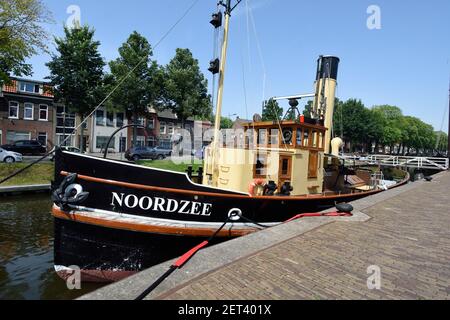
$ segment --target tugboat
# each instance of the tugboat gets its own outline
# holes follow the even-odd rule
[[[256,115],[234,138],[232,145],[224,145],[218,129],[211,144],[205,151],[204,174],[200,181],[194,182],[189,175],[81,154],[57,150],[55,157],[55,183],[60,186],[53,192],[54,205],[52,210],[55,228],[54,262],[57,273],[64,278],[72,273],[73,265],[82,270],[82,281],[105,282],[116,281],[147,268],[176,257],[214,234],[223,223],[228,223],[218,234],[218,242],[224,241],[259,231],[260,225],[275,226],[301,213],[317,212],[398,186],[408,181],[408,177],[401,181],[387,183],[380,173],[344,167],[338,152],[343,140],[331,137],[331,133],[339,62],[339,58],[332,56],[319,56],[313,94],[276,98],[289,100],[292,112],[296,114],[299,99],[309,97],[314,99],[311,117],[296,116],[295,120],[264,122]],[[221,59],[211,62],[212,70],[220,73],[215,128],[220,126],[230,14],[234,8],[229,0],[224,3],[224,33]],[[221,26],[223,14],[213,14],[212,24],[217,28]]]

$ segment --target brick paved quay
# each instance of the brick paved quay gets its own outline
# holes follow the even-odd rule
[[[312,218],[273,228],[205,250],[191,260],[188,266],[178,271],[151,295],[151,299],[189,300],[292,299],[450,299],[450,172],[445,172],[436,176],[432,182],[419,182],[354,202],[355,218]],[[168,268],[167,263],[156,267],[121,282],[87,295],[82,299],[132,299]],[[367,286],[367,268],[373,264],[381,268],[381,290],[369,290]]]

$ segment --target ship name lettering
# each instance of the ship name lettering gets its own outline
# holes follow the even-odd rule
[[[120,193],[113,192],[111,206],[126,207],[130,209],[134,209],[139,208],[145,211],[152,211],[168,213],[176,213],[190,215],[204,216],[209,217],[212,213],[212,204],[184,200],[166,199],[158,197],[154,197],[144,196],[140,198],[133,194],[126,195],[125,193]]]

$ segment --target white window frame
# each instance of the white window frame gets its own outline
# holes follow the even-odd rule
[[[146,141],[145,136],[136,136],[136,142],[140,143],[139,144],[139,146],[144,147],[146,146]]]
[[[166,134],[167,132],[167,126],[166,122],[160,122],[160,134]]]
[[[48,122],[49,112],[49,106],[45,104],[40,104],[39,107],[39,112],[38,119],[39,121]],[[46,119],[41,119],[41,107],[46,107]]]
[[[34,104],[29,102],[25,102],[24,105],[24,120],[34,120]],[[31,106],[31,118],[27,117],[26,116],[27,104],[29,108],[30,104]]]
[[[95,125],[98,126],[102,126],[102,127],[106,126],[106,111],[102,109],[98,109],[95,114]],[[97,116],[99,112],[102,112],[101,123],[98,120],[101,118]]]
[[[139,117],[137,120],[137,124],[141,126],[144,126],[145,124],[145,118],[143,117]]]
[[[38,132],[37,137],[37,141],[41,142],[39,140],[39,136],[41,136],[41,133],[45,133],[45,145],[43,146],[47,146],[48,142],[48,133],[46,132]]]
[[[26,81],[19,81],[19,91],[22,92],[36,94],[40,94],[41,90],[40,84],[35,83]],[[26,85],[32,85],[33,87],[33,88],[32,92],[26,90]],[[37,85],[39,88],[38,92],[35,91]],[[24,84],[25,86],[25,90],[22,89],[22,85]]]
[[[175,132],[175,127],[174,123],[169,123],[167,129],[168,134],[173,135]]]
[[[20,105],[17,101],[11,101],[9,102],[8,115],[8,119],[19,119]],[[12,108],[11,104],[13,103],[17,104],[17,105],[13,107],[17,108],[17,116],[15,117],[11,117],[11,106]]]

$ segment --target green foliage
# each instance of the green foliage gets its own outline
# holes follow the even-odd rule
[[[64,28],[65,37],[61,38],[55,38],[58,55],[52,55],[51,61],[46,64],[50,70],[50,76],[48,77],[54,87],[55,100],[63,103],[73,112],[77,113],[83,118],[91,112],[100,101],[103,95],[103,68],[105,64],[98,50],[100,42],[94,40],[94,35],[95,31],[87,26],[71,29]]]
[[[151,46],[145,37],[134,31],[127,40],[119,49],[119,57],[115,60],[109,63],[111,74],[106,77],[108,85],[109,92],[120,83],[120,89],[113,93],[111,101],[108,105],[111,108],[132,113],[134,118],[145,115],[147,111],[147,107],[151,105],[155,106],[160,102],[162,89],[161,84],[163,81],[163,73],[156,61],[152,60],[153,52]],[[124,78],[126,81],[121,82]]]
[[[263,108],[262,113],[262,120],[265,121],[280,121],[283,116],[283,108],[280,107],[277,101],[270,99],[270,100],[266,102]]]
[[[0,86],[9,81],[9,77],[12,72],[17,76],[30,76],[32,72],[32,66],[26,63],[26,60],[40,51],[47,51],[47,46],[48,36],[42,25],[53,22],[51,14],[41,0],[0,0]]]
[[[222,116],[221,121],[220,129],[231,129],[233,127],[234,123],[231,119],[224,117],[223,118]]]
[[[360,100],[350,99],[345,102],[336,101],[334,120],[334,131],[336,136],[342,136],[341,130],[343,129],[343,137],[345,141],[350,142],[353,150],[358,146],[370,151],[372,144],[391,147],[391,152],[393,151],[393,147],[397,145],[397,153],[403,152],[403,154],[416,153],[420,151],[428,153],[435,151],[443,153],[447,148],[447,137],[445,133],[435,133],[432,126],[425,123],[417,118],[409,116],[403,116],[401,109],[395,106],[386,105],[376,106],[370,109],[365,108]]]
[[[188,49],[182,49],[178,48],[174,57],[164,69],[165,73],[164,88],[164,103],[162,107],[170,109],[180,119],[183,124],[190,117],[199,117],[204,119],[208,119],[212,113],[211,97],[207,94],[207,81],[201,72],[199,67],[198,60],[193,58],[192,52]]]

